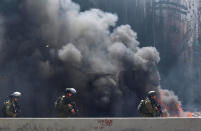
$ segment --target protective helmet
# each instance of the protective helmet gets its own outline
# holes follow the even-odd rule
[[[13,97],[21,97],[22,94],[19,92],[14,92],[10,95]]]
[[[73,88],[66,88],[65,93],[69,93],[76,94],[76,90]]]
[[[156,92],[154,91],[149,91],[148,93],[148,97],[156,96]]]

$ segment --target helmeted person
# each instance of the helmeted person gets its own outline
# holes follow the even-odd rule
[[[146,96],[145,100],[141,100],[140,104],[138,106],[138,111],[145,117],[160,117],[162,114],[161,107],[158,103],[156,99],[157,95],[156,97],[156,92],[154,91],[149,91],[147,97]]]
[[[76,94],[77,93],[75,89],[73,88],[66,88],[65,93],[64,95],[60,96],[56,102],[55,103],[55,107],[57,111],[57,117],[69,117],[76,116],[78,111],[78,109],[76,107],[76,103],[72,101],[72,96]]]
[[[21,97],[22,94],[19,92],[13,92],[12,94],[5,99],[3,104],[2,111],[4,117],[18,117],[20,115],[21,111],[20,106],[18,102],[20,97]]]

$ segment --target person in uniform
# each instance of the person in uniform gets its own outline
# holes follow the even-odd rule
[[[140,104],[138,106],[138,110],[140,113],[141,114],[145,117],[160,117],[162,114],[161,107],[158,103],[156,99],[156,92],[154,91],[149,91],[147,97],[146,96],[145,100],[141,100]]]
[[[2,111],[4,117],[19,117],[19,116],[21,112],[20,106],[18,102],[19,98],[21,97],[21,93],[19,92],[13,92],[11,95],[6,98],[3,104]]]
[[[76,107],[76,103],[72,101],[72,96],[76,94],[76,90],[73,88],[66,88],[65,93],[65,94],[59,97],[55,103],[55,108],[57,112],[57,117],[72,117],[77,115],[78,109]]]

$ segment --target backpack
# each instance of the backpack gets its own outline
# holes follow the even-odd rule
[[[7,106],[11,104],[9,100],[7,99],[5,100],[4,100],[1,110],[3,114],[3,116],[7,116],[6,115]]]

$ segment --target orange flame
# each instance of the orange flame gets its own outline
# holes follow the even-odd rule
[[[178,103],[174,105],[173,110],[178,113],[175,114],[171,116],[173,117],[192,117],[192,113],[190,112],[182,112],[182,109]],[[158,102],[162,107],[163,109],[168,112],[169,110],[168,106],[160,100],[164,97],[165,97],[165,95],[164,91],[161,90],[160,93],[160,99],[159,97]],[[167,114],[163,113],[165,114],[162,114],[162,117],[168,117]]]
[[[192,113],[190,112],[184,112],[183,115],[183,117],[187,117],[191,118],[192,117]]]
[[[176,110],[174,111],[181,112],[182,110],[179,104],[176,104],[174,108]]]

